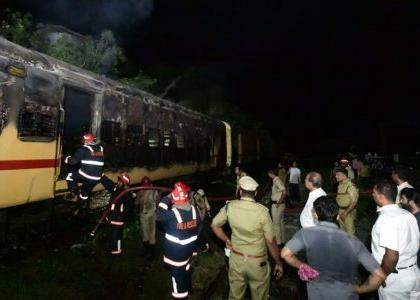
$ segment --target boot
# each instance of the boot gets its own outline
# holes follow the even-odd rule
[[[77,200],[77,194],[76,194],[72,192],[71,192],[67,194],[63,197],[64,200],[72,202],[76,202]]]

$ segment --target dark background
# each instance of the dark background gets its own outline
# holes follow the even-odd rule
[[[234,0],[225,1],[209,0],[160,0],[126,1],[72,0],[40,1],[2,1],[1,6],[31,13],[37,22],[60,24],[84,34],[96,34],[105,29],[113,30],[128,59],[127,72],[140,68],[146,71],[156,70],[156,66],[167,66],[181,72],[192,67],[208,80],[221,87],[229,99],[264,122],[266,126],[287,150],[313,151],[346,150],[353,144],[361,150],[413,153],[419,149],[420,127],[418,120],[419,75],[420,23],[418,4],[395,1],[381,2],[303,1],[264,0],[256,1]]]

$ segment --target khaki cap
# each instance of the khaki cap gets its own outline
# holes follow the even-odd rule
[[[247,191],[254,191],[257,189],[258,185],[258,184],[252,177],[248,176],[244,176],[240,178],[238,183],[239,183],[240,188]]]

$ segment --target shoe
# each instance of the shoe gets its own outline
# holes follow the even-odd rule
[[[76,202],[77,200],[77,195],[71,192],[69,193],[65,195],[64,195],[63,199],[67,201]]]

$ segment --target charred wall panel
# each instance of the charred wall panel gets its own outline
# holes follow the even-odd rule
[[[146,106],[144,102],[139,98],[129,98],[127,102],[128,107],[127,110],[127,117],[126,140],[126,150],[125,152],[127,164],[130,166],[142,166],[146,165],[146,159],[144,155],[145,149],[145,134],[143,130],[144,121],[144,117]]]

